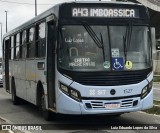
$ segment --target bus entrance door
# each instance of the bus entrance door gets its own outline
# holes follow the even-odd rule
[[[47,36],[47,83],[48,99],[48,108],[55,110],[56,108],[55,91],[55,61],[56,55],[55,57],[56,53],[56,28],[54,19],[51,19],[51,20],[47,22],[47,27],[48,31]],[[52,18],[52,17],[54,18],[53,16],[49,16]]]
[[[10,52],[9,46],[10,48],[9,44],[10,46],[10,42],[9,38],[7,39],[6,39],[4,43],[6,43],[4,45],[5,51],[4,55],[5,63],[5,85],[6,91],[10,93],[10,85],[9,78],[10,80],[9,73],[9,59],[10,57],[9,58],[10,54],[9,50]]]

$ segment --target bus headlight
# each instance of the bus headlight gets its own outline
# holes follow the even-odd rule
[[[61,87],[59,87],[61,91],[73,99],[79,102],[81,101],[81,97],[80,92],[72,88],[61,83],[59,83],[59,86]]]
[[[80,102],[81,101],[81,97],[80,92],[74,89],[75,90],[71,89],[70,90],[70,96],[74,99]]]
[[[68,87],[60,83],[60,88],[62,91],[63,92],[67,94],[68,96],[69,94],[69,92]]]
[[[146,95],[147,97],[147,94],[151,91],[153,82],[151,81],[147,86],[142,89],[141,95],[141,99],[143,99]]]
[[[143,88],[141,94],[141,99],[142,99],[149,93],[147,91],[148,87],[147,86]]]

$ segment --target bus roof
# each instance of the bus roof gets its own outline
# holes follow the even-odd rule
[[[37,23],[42,20],[48,16],[53,15],[51,14],[55,14],[57,18],[59,16],[59,12],[58,14],[59,8],[62,5],[74,4],[72,5],[77,4],[101,4],[101,3],[104,4],[104,3],[106,4],[109,3],[107,4],[127,5],[135,5],[144,6],[141,4],[130,2],[123,2],[117,1],[119,2],[115,1],[117,2],[113,1],[74,1],[72,2],[66,2],[58,4],[55,5],[42,13],[28,21],[12,30],[5,34],[4,34],[3,38],[4,38],[15,33],[20,31],[34,24],[35,23]]]

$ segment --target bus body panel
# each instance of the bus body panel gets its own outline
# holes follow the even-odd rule
[[[44,71],[41,67],[42,67],[41,65],[40,68],[36,68],[39,67],[37,66],[39,62],[45,64],[45,59],[38,60],[32,59],[34,60],[10,61],[10,69],[11,77],[13,77],[15,81],[16,90],[16,94],[17,96],[34,104],[36,104],[37,86],[38,81],[39,81],[44,85],[46,85],[46,80],[45,69],[45,65],[44,68]],[[44,92],[47,94],[47,91]],[[46,87],[45,88],[46,90]]]
[[[26,90],[27,99],[26,97],[27,101],[28,101],[34,104],[36,104],[36,98],[35,100],[36,94],[36,89],[37,85],[36,80],[36,64],[35,60],[26,60],[26,88],[27,92]]]
[[[67,85],[70,85],[73,81],[59,73],[57,70],[56,73],[55,79],[58,79],[56,80],[55,81],[56,94],[56,107],[57,109],[59,105],[58,104],[58,100],[57,99],[59,99],[59,98],[62,93],[59,89],[60,85],[59,87],[60,82],[65,81],[66,86]],[[56,64],[56,66],[57,66],[57,65]],[[58,110],[57,111],[58,113]]]
[[[143,104],[142,106],[142,110],[145,110],[153,107],[153,88],[150,93],[142,100]]]
[[[11,76],[14,80],[15,81],[16,93],[17,96],[26,100],[26,81],[25,83],[26,77],[25,79],[26,71],[26,61],[24,60],[20,60],[22,61],[10,61],[10,67],[11,65],[10,70]],[[12,82],[12,81],[13,80],[9,81]]]
[[[147,86],[149,81],[150,83],[153,78],[153,72],[152,72],[149,77],[145,80],[137,84],[126,85],[116,86],[88,86],[82,85],[78,83],[70,81],[71,82],[67,81],[66,83],[66,77],[65,77],[60,74],[58,77],[60,77],[59,80],[62,83],[68,86],[69,86],[74,89],[78,90],[81,94],[82,97],[91,97],[89,98],[96,97],[102,97],[113,98],[118,96],[119,97],[123,97],[131,95],[131,96],[133,95],[137,95],[141,94],[142,89],[146,86]],[[115,89],[116,93],[115,95],[111,95],[110,93],[111,89]]]
[[[34,60],[30,60],[26,61],[26,67],[27,65],[26,74],[26,81],[27,97],[27,101],[28,101],[36,105],[37,103],[37,91],[39,91],[39,87],[38,89],[37,87],[38,82],[41,82],[44,90],[44,93],[47,94],[46,87],[46,77],[45,72],[46,66],[45,68],[46,62],[45,64],[46,60],[47,59],[32,59]],[[38,64],[38,63],[40,63],[39,67]]]
[[[46,59],[38,59],[36,60],[35,60],[36,74],[36,82],[40,81],[43,83],[41,84],[46,84]],[[39,64],[39,68],[38,66]]]
[[[58,89],[57,94],[58,95],[57,100],[57,111],[58,113],[67,114],[94,114],[121,113],[130,112],[147,109],[152,107],[153,105],[153,88],[150,92],[144,99],[141,99],[141,93],[143,88],[147,85],[148,85],[148,80],[150,83],[153,77],[153,72],[152,72],[147,79],[138,84],[129,85],[117,86],[104,86],[106,87],[100,86],[84,86],[74,82],[72,84],[72,80],[66,82],[66,77],[65,77],[58,73],[59,81],[62,83],[64,83],[74,89],[78,90],[81,94],[82,101],[78,102],[74,100],[70,97],[65,94],[59,89],[59,85],[57,85]],[[106,109],[104,105],[108,103],[120,103],[121,107],[120,108],[112,109]],[[117,93],[115,95],[111,95],[110,92],[111,89],[115,89]],[[90,103],[93,107],[91,110],[86,107],[86,103]],[[132,89],[132,93],[124,93],[124,90],[129,90],[127,89]],[[137,105],[133,106],[134,101],[138,101]],[[90,98],[84,100],[83,97],[87,98],[88,97]],[[94,90],[94,96],[93,93],[93,88]],[[89,92],[90,89],[92,93]]]
[[[153,89],[144,99],[140,101],[140,98],[136,98],[122,99],[125,100],[131,100],[129,99],[135,100],[139,100],[139,104],[137,106],[133,107],[129,107],[117,109],[105,109],[105,107],[102,108],[104,109],[87,109],[84,103],[79,103],[76,101],[75,101],[69,97],[62,93],[57,100],[57,111],[58,113],[67,114],[104,114],[121,113],[125,113],[137,111],[147,109],[152,107],[153,105]],[[98,100],[92,100],[94,101],[107,103],[110,102],[118,102],[123,100],[113,100],[107,101],[109,100],[104,101]],[[68,102],[63,102],[66,101]]]
[[[102,97],[113,98],[118,96],[121,97],[132,95],[137,95],[141,93],[141,89],[142,89],[149,83],[145,80],[141,82],[142,83],[130,85],[114,86],[85,86],[78,83],[75,83],[75,82],[70,86],[73,88],[74,88],[80,92],[81,92],[82,97],[87,97],[89,96],[90,98],[95,97]],[[116,92],[116,94],[115,95],[111,95],[110,91],[112,90],[113,88]]]
[[[81,114],[81,108],[80,103],[66,96],[65,94],[61,93],[58,98],[57,101],[56,105],[58,105],[56,107],[57,113],[66,114]]]

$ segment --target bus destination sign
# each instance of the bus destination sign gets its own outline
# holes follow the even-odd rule
[[[87,7],[83,8],[83,7],[81,8],[72,8],[72,17],[100,17],[115,18],[119,18],[117,17],[124,18],[139,18],[139,10],[135,9],[121,8],[85,8]]]

